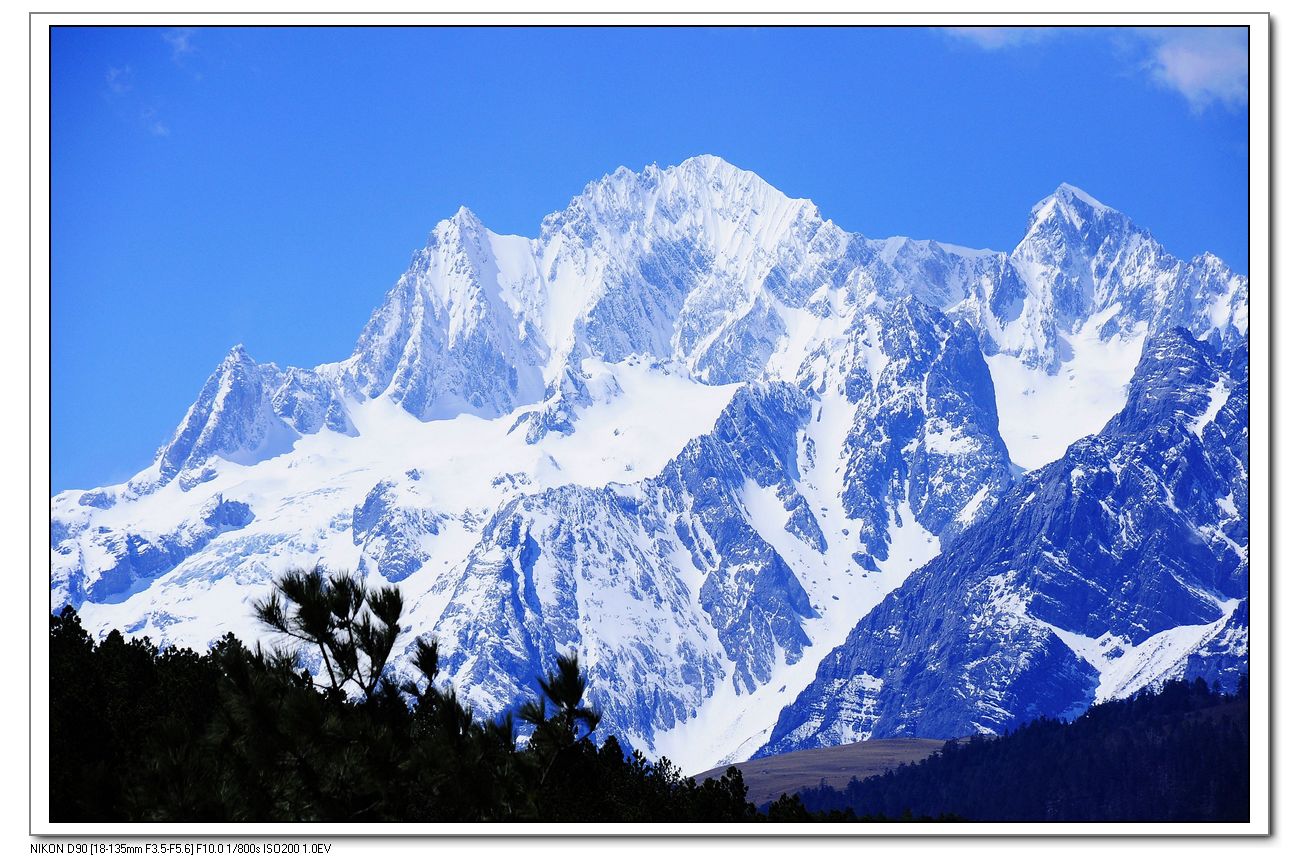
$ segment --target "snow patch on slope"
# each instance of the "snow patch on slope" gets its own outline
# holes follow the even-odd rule
[[[1198,438],[1203,436],[1204,429],[1218,414],[1220,410],[1227,402],[1230,392],[1230,387],[1225,379],[1220,377],[1209,393],[1209,402],[1204,412],[1198,417],[1189,423],[1188,427],[1196,434]]]
[[[1116,382],[1130,380],[1141,354],[1146,332],[1144,324],[1129,338],[1118,335],[1104,341],[1099,331],[1119,309],[1117,304],[1091,317],[1076,335],[1064,337],[1071,356],[1054,375],[1025,365],[1012,356],[1001,354],[985,357],[995,388],[999,417],[999,430],[1015,465],[1030,471],[1061,457],[1072,442],[1097,432],[1124,406],[1127,389]]]
[[[1219,602],[1222,609],[1222,617],[1207,624],[1177,626],[1158,633],[1138,644],[1132,644],[1127,637],[1107,633],[1095,638],[1067,631],[1045,623],[1074,653],[1098,670],[1100,678],[1094,702],[1125,698],[1152,684],[1180,676],[1187,663],[1189,656],[1223,629],[1240,603],[1239,598]]]

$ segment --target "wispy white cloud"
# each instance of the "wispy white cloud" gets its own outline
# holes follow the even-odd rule
[[[1052,28],[1034,27],[948,27],[944,29],[947,34],[959,40],[971,43],[986,50],[993,50],[1035,43],[1043,41],[1052,35]]]
[[[105,82],[109,92],[114,95],[121,95],[131,90],[133,83],[133,74],[129,65],[119,67],[109,67],[106,73]]]
[[[106,97],[116,104],[121,117],[129,122],[137,122],[149,134],[156,137],[169,137],[172,130],[161,116],[158,107],[162,102],[155,86],[149,86],[152,82],[146,79],[137,84],[135,72],[129,64],[108,67],[105,74]],[[196,54],[198,50],[193,38],[196,31],[192,28],[172,28],[161,32],[161,38],[170,50],[171,60],[182,69],[182,74],[193,74],[196,81],[202,77],[186,64],[186,58]]]
[[[176,28],[167,30],[162,33],[162,38],[171,48],[173,62],[180,63],[184,57],[195,52],[196,48],[192,41],[195,30],[191,28]]]
[[[159,137],[166,137],[170,135],[170,129],[159,117],[156,108],[148,107],[141,111],[140,118],[146,130],[152,135]]]
[[[972,44],[987,51],[996,51],[1045,42],[1068,33],[1109,32],[1119,50],[1120,62],[1159,85],[1177,92],[1186,99],[1192,109],[1198,113],[1217,103],[1232,109],[1245,106],[1248,96],[1248,62],[1247,29],[1243,27],[1100,28],[1096,31],[1069,28],[1019,27],[950,27],[942,29],[954,40]]]
[[[170,129],[160,116],[156,100],[146,98],[146,94],[135,86],[134,73],[130,66],[125,65],[118,67],[109,67],[105,73],[106,97],[115,107],[119,116],[128,121],[138,121],[144,130],[155,137],[166,137],[170,135]]]
[[[1230,108],[1243,107],[1248,101],[1248,48],[1246,28],[1187,28],[1150,29],[1144,33],[1151,49],[1144,67],[1157,83],[1175,90],[1187,99],[1194,110],[1201,111],[1218,102]]]

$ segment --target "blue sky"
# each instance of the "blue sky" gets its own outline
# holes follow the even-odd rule
[[[1030,206],[1065,180],[1135,217],[1181,258],[1210,250],[1247,272],[1247,128],[1244,30],[667,28],[651,29],[425,29],[63,28],[52,35],[52,349],[52,488],[56,490],[122,481],[146,465],[229,347],[242,341],[257,360],[307,366],[346,357],[369,313],[437,221],[466,204],[494,231],[534,236],[542,216],[563,206],[585,183],[621,166],[667,165],[706,151],[754,171],[791,196],[811,198],[837,224],[871,236],[905,235],[1008,250],[1019,240]]]

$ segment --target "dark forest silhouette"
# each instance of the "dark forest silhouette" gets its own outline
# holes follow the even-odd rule
[[[597,744],[600,713],[584,700],[588,683],[575,655],[559,656],[528,702],[501,717],[479,718],[448,687],[436,684],[439,660],[436,641],[420,637],[410,651],[411,672],[398,675],[392,661],[403,603],[396,587],[368,591],[356,576],[319,570],[289,572],[254,610],[261,623],[297,649],[251,651],[230,633],[202,653],[173,646],[160,650],[147,638],[126,639],[116,630],[96,644],[70,606],[50,619],[51,819],[56,822],[229,821],[575,821],[680,822],[896,820],[1248,820],[1248,702],[1245,684],[1232,696],[1210,690],[1202,681],[1169,683],[1161,690],[1094,707],[1072,724],[1043,718],[1003,737],[950,744],[928,760],[838,790],[824,786],[780,799],[761,811],[748,801],[742,773],[733,766],[720,779],[688,779],[666,758],[651,762],[638,751],[627,753],[612,734]]]

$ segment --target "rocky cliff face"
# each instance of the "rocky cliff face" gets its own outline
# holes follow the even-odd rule
[[[1124,696],[1158,679],[1194,673],[1233,687],[1244,666],[1248,557],[1246,497],[1248,384],[1245,347],[1220,355],[1182,329],[1149,338],[1125,407],[1100,434],[1075,442],[1062,459],[1020,479],[984,517],[870,612],[819,667],[815,681],[784,711],[763,754],[890,735],[950,737],[1007,729],[1036,716],[1076,715],[1096,700]]]

